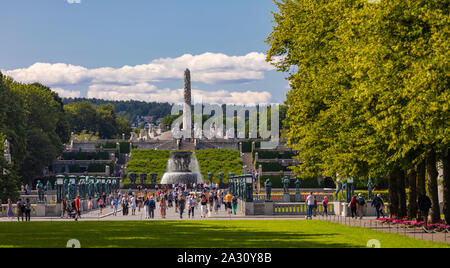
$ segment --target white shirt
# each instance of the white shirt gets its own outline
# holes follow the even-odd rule
[[[309,195],[307,198],[307,205],[314,205],[315,201],[314,203],[315,199],[314,201],[314,196],[313,195]]]

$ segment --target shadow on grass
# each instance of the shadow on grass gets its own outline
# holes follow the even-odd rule
[[[342,239],[342,234],[311,230],[300,231],[296,228],[287,231],[283,230],[291,228],[287,225],[293,223],[264,223],[268,226],[259,226],[257,222],[252,222],[241,224],[234,222],[193,222],[175,222],[168,221],[164,222],[88,222],[30,223],[20,224],[14,223],[0,225],[0,247],[34,247],[57,248],[65,247],[68,240],[73,239],[79,240],[83,248],[110,247],[155,248],[325,248],[342,248],[355,247],[355,244],[347,243]]]

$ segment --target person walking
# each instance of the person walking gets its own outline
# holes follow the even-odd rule
[[[318,203],[317,197],[315,196],[314,195],[314,200],[313,215],[315,217],[317,217]]]
[[[237,215],[238,199],[236,195],[233,195],[232,200],[232,208],[234,215]]]
[[[25,218],[27,222],[30,222],[31,220],[31,203],[29,198],[27,198],[26,201],[24,208],[25,206]]]
[[[202,195],[201,200],[201,218],[206,218],[207,211],[207,207],[208,201],[206,195]]]
[[[116,216],[117,216],[118,212],[118,209],[120,201],[118,197],[115,197],[113,200],[112,205],[113,203],[113,215]]]
[[[210,215],[212,215],[214,207],[214,194],[215,196],[214,192],[211,192],[208,199],[209,199],[209,211]]]
[[[372,201],[372,202],[371,206],[375,208],[376,212],[377,221],[380,218],[382,214],[384,218],[384,216],[383,209],[381,209],[385,206],[380,194],[377,194],[375,198]]]
[[[182,195],[180,196],[179,205],[180,219],[184,218],[183,217],[183,215],[186,205],[186,200],[184,195]]]
[[[166,218],[166,214],[167,206],[166,199],[163,197],[161,197],[160,202],[160,207],[161,215],[162,219],[165,219]]]
[[[24,219],[24,204],[23,204],[21,199],[19,199],[16,205],[17,211],[17,216],[19,223],[20,221],[21,218],[23,223]]]
[[[156,203],[153,196],[151,196],[149,202],[148,208],[149,218],[154,219],[154,214],[155,216],[154,212],[156,208]]]
[[[228,192],[226,196],[225,197],[226,209],[228,213],[228,214],[232,214],[232,208],[233,196]]]
[[[149,209],[149,204],[150,200],[147,196],[143,204],[144,205],[144,209],[145,219],[149,219],[150,218]]]
[[[61,218],[65,218],[66,213],[68,217],[68,206],[67,199],[64,197],[61,202]]]
[[[131,200],[132,216],[135,216],[137,207],[137,200],[135,196],[136,195],[132,195]]]
[[[88,208],[88,213],[92,213],[93,207],[92,199],[90,196],[87,202]]]
[[[328,202],[327,197],[324,197],[323,206],[324,212],[323,210],[323,214],[326,218],[328,215]]]
[[[312,191],[308,196],[306,200],[307,209],[308,211],[307,215],[307,219],[312,219],[313,214],[314,204],[315,200]]]
[[[219,213],[220,204],[219,199],[219,193],[218,193],[214,195],[214,206],[215,214],[218,215]]]
[[[105,206],[105,204],[102,198],[101,197],[98,201],[100,213],[101,214],[103,213],[103,209]]]
[[[13,208],[12,202],[11,199],[8,199],[8,206],[7,215],[8,219],[12,219],[14,217]]]
[[[418,200],[418,205],[421,215],[422,218],[423,216],[424,224],[424,231],[426,232],[430,231],[428,229],[428,222],[429,212],[432,206],[432,203],[430,198],[426,195],[421,195]]]
[[[81,218],[81,207],[80,196],[77,196],[74,202],[74,208],[76,212],[75,221],[78,221],[79,218]]]
[[[365,212],[365,209],[367,206],[366,202],[364,198],[360,193],[358,196],[357,202],[358,214],[361,220],[362,220]]]
[[[351,212],[352,218],[356,218],[357,216],[357,204],[358,204],[356,196],[353,196],[349,205],[349,207],[351,210]]]
[[[129,203],[128,202],[128,197],[126,196],[125,195],[122,199],[122,210],[123,208],[122,214],[123,216],[127,216],[128,214]]]
[[[191,194],[187,201],[188,209],[188,217],[191,218],[191,215],[193,219],[195,216],[195,211],[197,204],[197,200],[194,194]]]

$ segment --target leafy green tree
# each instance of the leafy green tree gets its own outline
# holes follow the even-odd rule
[[[19,193],[18,191],[19,187],[19,179],[15,171],[12,166],[7,163],[3,155],[4,147],[5,136],[0,132],[0,200],[5,204],[9,198],[14,201],[18,199]]]
[[[364,176],[383,173],[389,174],[389,184],[391,199],[391,213],[402,217],[406,215],[406,203],[405,186],[406,174],[417,172],[417,178],[418,188],[423,194],[425,187],[425,162],[428,175],[429,192],[433,201],[433,220],[438,220],[437,182],[436,162],[438,158],[444,159],[448,158],[449,119],[448,60],[448,1],[403,1],[397,0],[376,2],[363,0],[311,1],[284,0],[277,3],[279,13],[274,14],[275,27],[268,40],[272,48],[268,51],[268,60],[273,62],[280,71],[289,72],[291,90],[287,97],[288,145],[297,150],[302,164],[294,170],[305,175],[319,173],[330,176]]]

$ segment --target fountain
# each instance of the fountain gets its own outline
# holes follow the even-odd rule
[[[171,153],[171,157],[168,162],[167,172],[163,176],[161,183],[165,185],[172,184],[185,184],[189,185],[194,183],[199,184],[203,184],[203,179],[199,167],[198,162],[193,152],[175,151]]]

